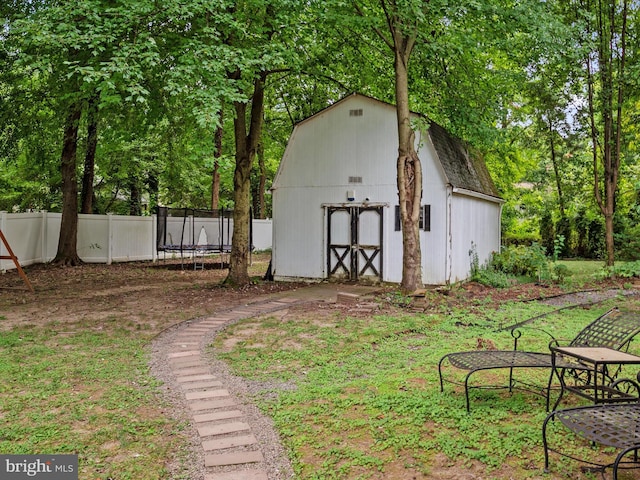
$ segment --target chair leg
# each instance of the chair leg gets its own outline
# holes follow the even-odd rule
[[[509,393],[513,393],[514,380],[513,379],[513,368],[509,368]]]
[[[560,369],[560,372],[557,371],[557,369],[553,368],[551,374],[549,385],[549,390],[551,385],[552,379],[554,372],[555,372],[557,376],[560,383],[560,391],[558,397],[551,411],[555,411],[559,405],[563,397],[565,388],[565,382],[564,377],[566,368]],[[547,401],[547,411],[549,411],[549,401]]]
[[[619,466],[623,459],[628,453],[633,452],[634,454],[634,461],[638,462],[637,461],[638,457],[638,451],[639,447],[637,446],[628,447],[618,454],[615,461],[613,465],[613,480],[618,480],[618,472]]]
[[[470,405],[469,388],[468,381],[469,383],[469,378],[473,372],[473,371],[466,375],[464,383],[465,391],[466,403],[466,407],[467,413],[470,413]]]
[[[553,380],[554,372],[553,368],[551,370],[547,386],[546,397],[546,411],[549,412],[550,404],[551,388]]]
[[[444,392],[443,380],[442,373],[442,362],[445,360],[446,356],[441,358],[438,364],[438,369],[440,385],[440,389],[441,393]]]
[[[555,415],[555,411],[548,415],[547,415],[543,423],[542,433],[543,437],[544,459],[544,472],[549,474],[549,449],[547,437],[547,426],[549,421],[552,420]]]

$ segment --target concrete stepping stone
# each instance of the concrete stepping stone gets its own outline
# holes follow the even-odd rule
[[[173,369],[177,369],[189,367],[201,367],[206,365],[201,359],[193,357],[195,358],[177,359],[170,361],[170,365]]]
[[[203,367],[198,367],[174,368],[175,373],[181,376],[208,374],[210,373],[209,367],[201,366]]]
[[[254,435],[243,435],[241,436],[224,437],[218,439],[203,441],[202,445],[205,452],[210,451],[222,450],[242,446],[252,445],[257,443],[257,440]]]
[[[228,472],[214,473],[206,474],[204,480],[268,480],[268,475],[264,470],[248,469],[242,469]]]
[[[223,399],[218,400],[198,401],[192,401],[189,405],[192,411],[197,412],[202,412],[206,410],[213,410],[226,407],[236,407],[236,401],[230,397]]]
[[[264,461],[264,457],[260,451],[245,451],[243,452],[236,452],[220,454],[205,455],[205,466],[209,467],[233,465],[260,462]]]
[[[244,422],[230,422],[232,423],[216,424],[210,425],[206,424],[202,424],[197,426],[198,434],[202,437],[214,436],[240,432],[250,430],[250,426]]]
[[[210,381],[192,382],[180,384],[183,390],[191,390],[210,389],[219,388],[223,386],[222,382],[215,380],[208,380]]]
[[[185,396],[187,400],[199,400],[212,398],[227,397],[229,396],[229,392],[224,389],[217,389],[213,390],[200,391],[190,392],[186,392]]]
[[[194,421],[197,423],[204,423],[243,417],[244,413],[238,410],[223,410],[223,411],[201,414],[194,415]]]
[[[215,380],[216,378],[214,375],[210,374],[201,374],[197,375],[187,375],[181,376],[176,379],[177,382],[182,383],[183,383],[206,380]]]
[[[200,334],[195,336],[190,336],[178,338],[173,342],[174,350],[177,348],[186,348],[182,346],[197,345],[198,347],[202,339]]]
[[[168,354],[168,358],[172,359],[177,358],[200,356],[200,351],[198,350],[190,350],[186,351],[182,351],[170,353]]]

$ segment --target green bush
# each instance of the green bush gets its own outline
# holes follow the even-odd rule
[[[506,287],[516,282],[516,277],[522,277],[533,278],[539,281],[550,281],[561,283],[572,274],[567,266],[553,262],[545,255],[545,249],[539,244],[535,243],[530,246],[512,246],[504,247],[500,253],[494,253],[485,265],[480,265],[474,244],[469,252],[471,263],[470,280],[489,286],[500,288]],[[555,255],[563,247],[564,237],[559,237],[555,243]]]
[[[494,254],[490,262],[495,269],[508,275],[534,277],[544,279],[549,278],[549,262],[545,254],[545,249],[539,244],[535,243],[530,246],[513,246],[505,248],[499,253]]]
[[[612,267],[605,267],[599,276],[600,277],[612,277],[629,278],[640,277],[640,261],[630,262],[620,263]]]
[[[552,271],[554,281],[556,281],[559,283],[563,283],[567,277],[571,276],[572,274],[570,270],[566,265],[562,264],[554,264]]]
[[[508,275],[503,272],[497,270],[490,262],[482,266],[479,263],[479,259],[474,244],[472,244],[472,248],[469,252],[471,263],[470,280],[477,282],[483,285],[490,286],[496,288],[504,288],[508,286],[512,283]]]
[[[481,268],[472,276],[471,280],[480,283],[480,284],[496,288],[506,288],[514,283],[510,277],[503,272],[495,270],[494,268],[489,267],[487,268]]]
[[[622,259],[630,261],[636,261],[640,259],[640,226],[632,225],[626,225],[625,228],[622,228],[614,234],[615,247],[616,251],[616,257]]]

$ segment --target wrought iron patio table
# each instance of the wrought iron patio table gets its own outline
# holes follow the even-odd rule
[[[623,390],[617,388],[614,384],[617,375],[623,365],[640,365],[640,357],[626,352],[604,347],[567,347],[551,346],[553,375],[557,377],[560,383],[560,393],[552,410],[556,410],[561,401],[563,396],[566,391],[574,393],[591,401],[595,404],[606,403],[627,402],[637,400],[637,397],[630,395]],[[573,377],[579,380],[569,384],[566,379],[567,370],[578,373]]]

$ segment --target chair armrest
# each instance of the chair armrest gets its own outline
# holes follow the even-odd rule
[[[532,330],[543,333],[551,339],[549,342],[550,345],[555,342],[556,343],[558,342],[554,336],[546,330],[536,327],[520,325],[511,329],[510,333],[513,339],[514,344],[513,350],[516,351],[518,350],[518,341],[522,336],[524,332],[528,330]]]
[[[550,351],[552,347],[560,347],[564,344],[565,346],[569,346],[571,341],[567,339],[557,339],[552,337],[552,339],[549,343],[549,346]]]

